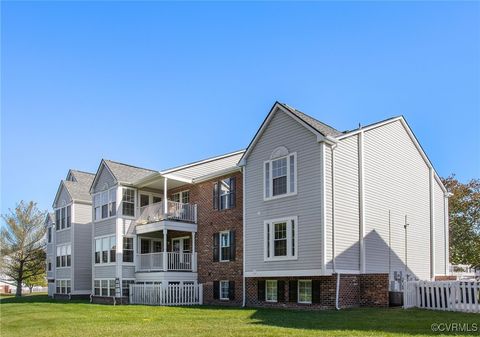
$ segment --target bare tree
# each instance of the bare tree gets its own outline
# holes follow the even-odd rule
[[[47,212],[41,212],[33,201],[26,203],[22,200],[16,207],[14,211],[10,211],[10,214],[2,215],[5,224],[0,233],[0,250],[2,258],[1,268],[4,275],[14,280],[17,285],[16,296],[22,296],[22,285],[26,279],[29,279],[45,273],[45,233],[46,229],[43,223]]]

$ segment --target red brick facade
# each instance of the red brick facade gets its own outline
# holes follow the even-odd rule
[[[176,190],[168,191],[172,194],[179,191],[190,190],[190,203],[197,204],[197,222],[198,226],[196,242],[198,274],[198,282],[203,284],[204,290],[204,304],[211,304],[234,305],[238,306],[242,304],[243,278],[242,272],[243,268],[243,184],[242,173],[238,172],[204,182],[189,186],[188,188],[180,188]],[[214,234],[226,230],[231,231],[235,231],[235,260],[226,262],[214,262],[213,255],[213,248],[214,244],[213,239]],[[213,198],[213,194],[214,184],[222,179],[235,177],[236,186],[235,191],[235,207],[230,209],[220,210],[214,209]],[[214,282],[223,280],[233,282],[234,287],[233,298],[229,300],[222,300],[214,299],[213,288]]]
[[[337,282],[337,274],[329,276],[295,277],[269,278],[246,278],[246,302],[247,306],[258,307],[279,307],[292,308],[315,309],[335,309]],[[388,307],[388,274],[340,274],[339,301],[339,307],[344,308],[364,306]],[[290,293],[290,281],[297,281],[300,280],[312,280],[312,286],[318,285],[319,297],[310,304],[302,304],[291,298]],[[274,303],[258,300],[258,285],[264,285],[258,281],[273,280],[283,281],[284,289],[284,293],[283,300]]]

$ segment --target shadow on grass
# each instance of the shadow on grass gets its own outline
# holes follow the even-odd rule
[[[257,309],[251,316],[254,324],[287,328],[326,331],[348,331],[357,332],[359,331],[381,333],[395,333],[401,335],[416,335],[423,334],[430,335],[433,333],[431,327],[433,323],[466,323],[471,325],[478,322],[479,317],[474,314],[469,314],[452,312],[432,311],[416,309],[405,310],[401,308],[355,308],[355,309],[312,311],[261,309]]]
[[[25,295],[18,297],[14,295],[4,295],[0,297],[0,304],[4,305],[5,304],[31,303],[73,303],[71,304],[80,303],[89,303],[89,300],[67,300],[53,299],[44,294],[31,294]]]

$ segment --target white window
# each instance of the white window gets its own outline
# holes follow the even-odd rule
[[[123,240],[123,262],[134,262],[134,253],[133,242],[133,238],[129,237],[124,237]]]
[[[190,194],[188,190],[184,191],[183,191],[172,194],[171,200],[175,202],[188,203],[189,203],[190,198]]]
[[[277,288],[277,280],[266,280],[265,284],[266,290],[266,301],[269,302],[277,302],[277,293],[278,295]]]
[[[115,216],[116,214],[116,193],[117,189],[115,188],[113,188],[109,190],[109,202],[108,206],[109,210],[109,216]]]
[[[59,268],[66,267],[70,267],[71,265],[71,244],[66,244],[68,245],[60,245],[56,247],[56,267]]]
[[[220,300],[229,300],[229,281],[227,281],[223,280],[219,282],[220,288]]]
[[[298,303],[312,304],[312,281],[310,280],[299,280],[298,283]]]
[[[56,283],[56,293],[61,294],[67,294],[71,293],[71,280],[63,279],[57,279],[55,283]]]
[[[122,197],[122,215],[127,216],[134,217],[135,215],[135,190],[128,188],[123,188]]]
[[[296,153],[293,153],[280,158],[277,158],[264,162],[264,199],[267,200],[296,194],[297,190],[296,179],[297,164],[296,163]]]
[[[95,254],[94,261],[95,259],[95,264],[112,263],[116,262],[116,238],[114,234],[113,236],[109,236],[97,238],[94,240],[95,246]]]
[[[99,296],[115,296],[115,279],[94,279],[94,295]]]
[[[94,219],[95,220],[99,220],[108,218],[116,215],[116,187],[107,190],[93,195]]]
[[[223,231],[225,232],[220,232],[220,261],[229,261],[230,259],[230,231]]]
[[[115,296],[115,279],[97,279],[93,280],[93,293],[97,296]]]
[[[298,246],[297,241],[297,217],[286,218],[273,220],[268,220],[264,222],[264,257],[265,261],[274,260],[287,260],[296,259]]]

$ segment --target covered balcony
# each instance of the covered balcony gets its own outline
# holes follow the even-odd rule
[[[191,184],[191,180],[158,173],[153,174],[134,183],[138,189],[139,199],[139,207],[136,212],[137,216],[135,224],[135,231],[138,235],[169,230],[188,232],[196,232],[197,228],[197,205],[189,202],[189,193],[186,198],[185,191],[188,191]]]
[[[197,255],[195,245],[195,232],[184,232],[164,230],[162,231],[154,232],[147,235],[139,235],[137,238],[136,272],[197,272]]]

